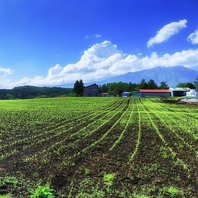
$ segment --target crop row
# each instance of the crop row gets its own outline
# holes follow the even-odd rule
[[[95,185],[99,186],[103,189],[105,185],[101,180],[102,175],[107,172],[113,173],[115,180],[115,184],[112,190],[117,193],[116,189],[126,192],[125,197],[129,197],[127,193],[136,192],[156,186],[149,195],[160,195],[159,189],[165,185],[173,185],[183,190],[188,197],[196,194],[197,183],[198,144],[197,145],[198,135],[197,111],[196,107],[182,104],[174,104],[162,103],[161,100],[152,98],[58,98],[51,100],[51,99],[16,101],[10,101],[0,106],[1,122],[1,130],[0,134],[1,142],[1,149],[0,164],[9,171],[16,174],[20,173],[27,176],[31,180],[38,180],[51,181],[53,187],[61,190],[64,195],[69,194],[74,197],[80,190],[78,184],[84,183],[88,176],[92,182],[85,189],[92,189]]]

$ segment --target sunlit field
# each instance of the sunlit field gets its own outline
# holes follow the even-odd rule
[[[17,198],[38,197],[43,190],[46,194],[39,197],[79,197],[94,197],[132,197],[187,197],[191,198],[198,197],[198,105],[166,103],[158,98],[122,98],[116,97],[80,98],[64,97],[62,98],[0,101],[0,197],[13,197]]]

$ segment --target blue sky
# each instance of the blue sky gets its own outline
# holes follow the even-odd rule
[[[10,88],[23,85],[50,86],[73,83],[78,79],[82,79],[84,83],[95,82],[128,72],[132,72],[152,68],[158,66],[173,66],[180,65],[192,68],[198,67],[198,0],[79,0],[0,0],[0,88]]]

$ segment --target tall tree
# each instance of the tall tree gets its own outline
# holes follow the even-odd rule
[[[142,79],[139,85],[139,89],[147,89],[148,87],[148,85],[146,81],[144,80],[146,79]]]
[[[126,83],[118,82],[115,87],[115,94],[118,94],[120,97],[121,95],[125,90]]]
[[[197,93],[198,91],[198,75],[195,82],[195,86]]]
[[[103,84],[100,88],[101,92],[108,92],[108,89],[107,84]]]
[[[168,89],[169,88],[167,83],[165,81],[161,81],[163,82],[160,82],[160,84],[159,88],[162,89]]]
[[[119,82],[115,82],[113,83],[108,83],[107,86],[108,90],[108,94],[113,95],[119,95],[119,96],[125,91],[127,83]]]
[[[148,89],[157,89],[158,87],[158,86],[153,79],[150,79],[147,84],[148,84]]]
[[[129,82],[128,87],[128,91],[130,92],[139,90],[138,89],[138,84],[133,83]]]
[[[78,79],[74,84],[74,88],[73,89],[74,93],[78,94],[76,95],[79,96],[83,96],[84,90],[84,84],[82,80],[78,81]]]

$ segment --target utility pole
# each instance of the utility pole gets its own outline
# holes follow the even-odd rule
[[[195,82],[195,84],[197,95],[198,97],[198,75]]]

